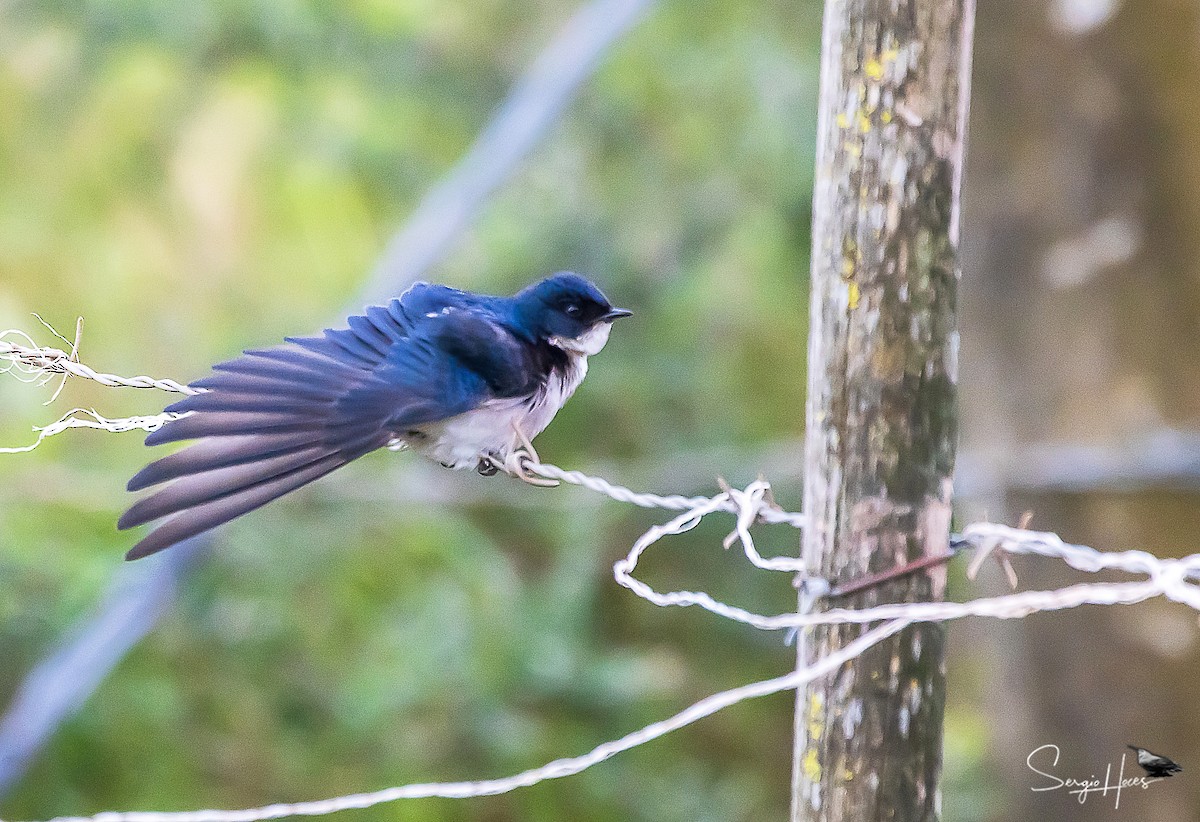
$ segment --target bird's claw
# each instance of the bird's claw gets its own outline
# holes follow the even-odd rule
[[[532,472],[528,466],[540,464],[541,460],[531,441],[520,427],[514,423],[512,427],[520,447],[512,451],[506,460],[506,467],[511,467],[510,473],[514,476],[531,485],[538,487],[557,487],[560,483],[556,480],[547,479]]]
[[[504,469],[508,474],[536,487],[557,487],[560,483],[556,480],[549,479],[533,473],[530,469],[530,465],[536,465],[540,462],[535,451],[529,451],[523,446],[509,453],[504,463]]]
[[[489,476],[501,471],[536,487],[557,487],[560,483],[556,480],[545,478],[533,472],[529,466],[540,464],[540,458],[533,444],[520,428],[514,424],[513,429],[519,446],[513,449],[502,462],[496,455],[487,454],[481,457],[477,470],[481,475]]]

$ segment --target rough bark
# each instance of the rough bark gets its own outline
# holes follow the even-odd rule
[[[825,16],[814,220],[804,504],[812,522],[804,537],[803,556],[809,572],[838,583],[948,550],[952,477],[956,440],[958,217],[969,85],[973,0],[829,0]],[[936,624],[911,628],[798,695],[792,819],[797,820],[922,820],[938,818],[944,688],[944,630]],[[941,598],[945,571],[935,570],[898,580],[838,602],[853,607]],[[847,626],[809,630],[799,645],[802,665],[853,639],[862,629]]]

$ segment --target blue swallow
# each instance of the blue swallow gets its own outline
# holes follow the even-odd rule
[[[544,430],[585,378],[588,357],[603,349],[614,321],[632,312],[614,307],[595,285],[574,273],[553,274],[510,297],[488,296],[420,282],[386,306],[368,307],[363,315],[348,317],[346,329],[328,329],[319,337],[288,337],[285,346],[251,351],[213,367],[216,373],[190,384],[204,391],[170,405],[166,411],[186,414],[147,436],[147,446],[190,439],[200,441],[149,464],[128,482],[130,492],[173,481],[130,507],[117,522],[120,530],[169,517],[126,553],[129,561],[150,555],[234,519],[382,447],[408,448],[451,469],[474,468],[488,475],[526,438],[531,439]]]

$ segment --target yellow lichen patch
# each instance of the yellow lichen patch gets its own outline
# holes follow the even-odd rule
[[[893,120],[893,116],[891,112],[887,110],[885,110],[880,113],[880,118],[881,122],[885,124],[889,124]]]
[[[857,308],[860,298],[860,290],[858,284],[854,282],[850,282],[848,285],[848,304],[850,309],[853,310]]]
[[[861,133],[868,133],[871,129],[871,123],[869,117],[861,111],[858,116],[858,128]]]
[[[854,773],[848,769],[844,769],[842,773],[842,780],[846,782],[852,781],[854,777]]]
[[[807,734],[810,741],[816,741],[820,739],[824,731],[823,704],[823,697],[818,693],[813,692],[810,697],[807,713]]]
[[[805,778],[810,782],[816,782],[820,781],[822,772],[816,749],[810,748],[802,761],[802,767]]]
[[[846,113],[842,112],[837,115],[836,122],[839,128],[845,129],[850,126],[850,117]]]
[[[883,78],[884,68],[882,62],[874,58],[870,58],[864,65],[863,69],[866,76],[872,80],[878,81]]]

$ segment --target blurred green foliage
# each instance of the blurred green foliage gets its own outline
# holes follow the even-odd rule
[[[218,553],[189,579],[176,607],[59,734],[0,809],[11,819],[112,810],[232,807],[329,796],[408,782],[498,777],[584,750],[669,714],[710,692],[785,671],[793,655],[777,635],[762,636],[701,613],[658,611],[611,584],[609,566],[658,514],[635,511],[570,490],[495,489],[506,481],[416,465],[409,455],[378,454],[225,530]],[[53,343],[29,315],[36,310],[65,334],[84,315],[82,359],[102,371],[195,379],[215,360],[334,322],[414,204],[475,138],[516,77],[576,7],[566,2],[359,0],[338,3],[141,0],[15,3],[0,4],[0,327],[21,327]],[[555,130],[429,278],[467,288],[506,293],[556,269],[584,271],[638,316],[620,326],[580,392],[538,444],[546,459],[634,484],[652,477],[661,491],[711,489],[717,472],[740,484],[757,474],[756,455],[802,435],[807,258],[820,4],[704,0],[662,5],[619,45]],[[138,436],[79,431],[53,438],[33,454],[0,457],[0,702],[72,624],[92,611],[132,539],[113,530],[127,477],[149,458]],[[486,800],[404,802],[357,814],[359,820],[745,820],[783,817],[790,773],[791,696],[743,705],[577,777]],[[755,610],[785,611],[795,604],[788,579],[766,580],[713,547],[723,523],[683,537],[647,564],[652,582],[710,590]],[[169,397],[75,382],[48,408],[50,388],[0,382],[0,443],[13,446],[75,404],[112,416],[157,412]],[[794,533],[763,532],[763,551],[794,552]],[[797,505],[798,488],[783,485],[780,499]],[[408,489],[436,488],[433,503]]]

